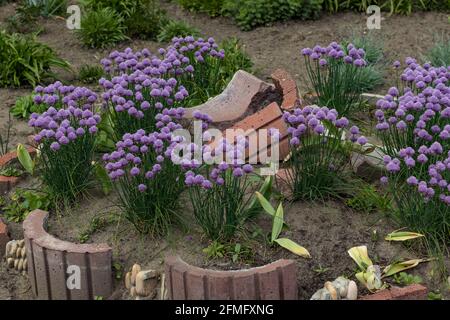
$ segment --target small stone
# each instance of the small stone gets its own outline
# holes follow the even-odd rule
[[[130,294],[132,298],[136,298],[137,297],[136,288],[133,286],[130,290]]]
[[[15,257],[18,246],[16,241],[13,241],[10,247],[9,254],[8,252],[8,257]]]
[[[22,249],[18,246],[16,250],[15,258],[20,259],[22,255]]]
[[[137,274],[141,271],[141,269],[140,265],[136,264],[134,264],[131,271],[131,283],[134,287],[136,283],[136,278]]]
[[[136,293],[140,296],[141,296],[145,297],[154,296],[155,290],[158,284],[158,274],[157,272],[153,270],[148,270],[150,271],[142,271],[137,274],[136,279]]]
[[[18,260],[17,271],[21,272],[22,270],[23,272],[23,264],[24,260],[23,259],[20,259]]]
[[[338,295],[338,293],[336,289],[331,282],[326,282],[324,288],[330,293],[332,300],[338,300],[340,299],[340,295]]]
[[[20,260],[16,259],[14,261],[14,269],[17,270],[18,270],[18,267],[19,261]]]
[[[357,300],[358,295],[358,291],[357,284],[356,285],[355,281],[350,281],[349,284],[348,288],[347,297],[346,295],[347,300]]]
[[[22,247],[21,252],[21,258],[24,258],[22,259],[26,258],[26,248],[24,247]]]
[[[345,298],[347,295],[348,287],[350,280],[347,279],[343,277],[340,277],[335,280],[336,281],[331,282],[338,292],[341,298]]]
[[[125,278],[125,286],[127,290],[130,290],[132,286],[131,281],[131,272],[127,272]]]
[[[25,271],[26,273],[28,266],[27,260],[26,257],[23,261],[23,268],[22,266],[23,271]]]
[[[14,266],[14,261],[16,261],[12,258],[7,258],[7,264],[8,268],[13,268]]]

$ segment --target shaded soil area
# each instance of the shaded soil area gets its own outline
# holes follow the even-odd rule
[[[189,224],[183,226],[195,231],[186,232],[184,227],[177,229],[163,240],[139,235],[129,223],[120,218],[120,210],[113,205],[116,200],[115,194],[104,196],[98,192],[94,192],[71,211],[52,215],[50,221],[50,232],[56,236],[76,242],[105,242],[113,247],[116,282],[116,298],[128,299],[122,279],[126,271],[135,263],[141,264],[144,269],[162,270],[164,257],[168,254],[179,254],[187,262],[200,266],[221,269],[246,268],[271,262],[280,258],[294,258],[298,266],[299,298],[307,299],[327,281],[342,275],[351,277],[357,268],[346,252],[353,246],[367,245],[372,259],[383,266],[400,259],[418,258],[416,254],[401,245],[387,243],[383,239],[386,234],[396,229],[387,217],[380,214],[366,214],[350,210],[339,202],[313,203],[298,202],[286,206],[285,215],[290,228],[285,235],[308,249],[312,256],[311,260],[299,258],[279,248],[271,247],[264,239],[271,229],[270,220],[262,215],[236,240],[246,248],[236,263],[230,263],[231,259],[208,260],[202,250],[209,245],[196,227]],[[243,32],[228,19],[222,18],[212,19],[204,15],[188,13],[174,4],[164,3],[163,5],[173,17],[185,20],[208,36],[212,36],[220,41],[228,37],[238,37],[255,63],[255,74],[265,80],[276,68],[284,68],[296,78],[303,93],[307,91],[303,59],[299,53],[301,48],[345,39],[353,35],[365,34],[366,15],[354,13],[341,13],[334,15],[325,15],[318,21],[292,21],[259,28],[250,32]],[[409,17],[384,15],[381,30],[376,30],[374,36],[384,45],[386,61],[402,60],[409,56],[421,57],[440,37],[450,37],[450,31],[447,14],[435,13],[415,13]],[[63,58],[71,63],[76,72],[83,64],[96,64],[112,50],[99,51],[83,48],[73,32],[65,28],[65,21],[60,19],[42,20],[45,31],[37,38],[51,47]],[[0,299],[32,299],[31,292],[27,278],[7,270],[3,262],[0,266]],[[0,133],[4,134],[8,111],[17,98],[30,93],[32,88],[0,89]],[[26,137],[32,133],[25,122],[13,119],[11,147],[26,142]],[[412,273],[421,275],[432,290],[440,289],[440,282],[434,282],[432,264],[428,263],[414,269]],[[128,47],[139,49],[146,47],[153,51],[163,45],[155,42],[135,40],[113,48],[119,50]],[[13,3],[0,7],[0,27],[8,17],[14,13]],[[22,237],[20,224],[9,224],[13,238],[18,239]],[[66,82],[76,83],[76,73],[63,72],[60,77]],[[381,92],[395,83],[395,75],[387,74],[386,85],[376,91]],[[190,208],[185,207],[186,221],[192,221]],[[180,199],[184,203],[188,203],[187,199]],[[99,87],[91,86],[97,92]]]

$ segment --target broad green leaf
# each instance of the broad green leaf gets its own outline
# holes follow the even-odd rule
[[[307,258],[311,258],[310,254],[307,249],[299,245],[293,241],[289,239],[285,238],[279,238],[281,239],[276,239],[275,242],[284,248],[299,256]]]
[[[97,178],[100,182],[102,186],[102,189],[105,195],[107,195],[111,192],[112,188],[112,183],[107,173],[106,169],[102,166],[98,164],[96,164],[95,167],[95,173]]]
[[[426,261],[428,260],[420,259],[412,259],[414,260],[410,260],[402,262],[395,263],[388,266],[384,269],[383,274],[383,278],[389,277],[397,273],[413,268],[417,266],[421,263]]]
[[[259,192],[264,198],[265,199],[270,199],[271,193],[272,195],[273,176],[268,176],[265,180],[259,191]],[[261,205],[259,201],[258,203],[258,199],[256,196],[252,198],[252,200],[248,206],[249,210],[254,210],[259,209]]]
[[[27,149],[21,144],[19,144],[17,148],[17,153],[18,159],[21,164],[24,168],[29,174],[33,175],[35,165]]]
[[[272,230],[271,241],[274,242],[279,236],[283,228],[284,224],[284,212],[282,204],[280,203],[273,219],[273,225]]]
[[[424,237],[424,235],[418,233],[410,232],[404,231],[406,232],[393,232],[387,235],[385,239],[387,241],[405,241],[414,239],[422,237]]]
[[[355,247],[348,250],[348,252],[350,256],[357,264],[360,268],[362,270],[366,270],[368,267],[373,265],[373,263],[369,257],[368,255],[367,248],[366,246],[358,246],[360,247]]]
[[[270,203],[260,192],[256,192],[256,195],[260,203],[263,208],[269,215],[274,216],[275,216],[275,210]]]

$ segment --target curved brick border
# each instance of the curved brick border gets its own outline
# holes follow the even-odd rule
[[[262,267],[236,271],[217,271],[204,269],[192,266],[184,262],[180,257],[170,256],[165,259],[165,268],[166,286],[168,290],[168,296],[170,300],[296,300],[298,296],[297,277],[297,268],[295,262],[291,260],[280,260],[271,264]]]
[[[112,271],[112,250],[107,244],[76,244],[60,240],[48,234],[45,229],[48,217],[48,212],[36,210],[29,214],[23,225],[28,261],[28,272],[34,295],[40,300],[85,300],[97,297],[108,298],[112,293],[113,286]],[[67,273],[68,266],[78,266],[80,271],[80,288],[70,289],[66,285],[68,278],[75,273]]]
[[[5,254],[6,245],[10,240],[10,239],[7,226],[5,225],[1,219],[0,220],[0,260],[2,259]]]
[[[401,288],[397,287],[391,287],[393,288],[383,290],[374,294],[361,297],[359,300],[427,300],[428,290],[425,286],[418,284],[414,284],[409,286]]]
[[[20,182],[20,177],[9,177],[0,175],[0,194],[3,194],[8,192]],[[12,162],[13,161],[17,159],[17,153],[16,151],[12,151],[0,157],[0,168],[6,166]],[[27,147],[28,152],[32,155],[36,154],[36,149],[33,147]]]

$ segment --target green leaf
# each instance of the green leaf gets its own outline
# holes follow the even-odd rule
[[[293,241],[289,239],[285,238],[279,238],[281,239],[276,239],[275,242],[284,248],[299,256],[307,258],[311,258],[310,254],[307,249],[299,245]]]
[[[269,215],[274,216],[275,216],[275,210],[270,203],[260,192],[256,192],[256,195],[260,203],[263,208]]]
[[[366,246],[360,246],[358,247],[354,247],[348,250],[348,252],[350,256],[357,264],[361,270],[367,270],[368,267],[373,265],[373,263],[369,257],[368,255],[367,248]]]
[[[402,262],[395,263],[388,266],[383,270],[383,278],[389,277],[397,273],[413,268],[417,266],[421,263],[426,261],[428,260],[420,259],[412,259],[414,260],[410,260]]]
[[[100,182],[102,186],[102,189],[105,195],[107,195],[111,192],[112,188],[112,183],[108,175],[106,170],[102,165],[96,164],[95,167],[95,173],[97,178]]]
[[[271,238],[271,242],[274,242],[279,236],[283,228],[284,224],[284,211],[281,202],[277,210],[273,219],[273,225]]]
[[[424,237],[424,235],[422,234],[412,232],[408,232],[406,231],[404,232],[393,232],[387,235],[385,239],[387,241],[405,241],[414,239],[422,237]]]
[[[33,175],[34,171],[35,164],[30,155],[27,149],[21,144],[19,144],[17,148],[17,153],[18,159],[21,164],[24,168],[29,174]]]
[[[264,198],[265,199],[270,199],[271,193],[272,195],[273,176],[268,176],[265,180],[259,191],[259,192]],[[255,210],[260,209],[261,204],[258,202],[258,198],[253,196],[252,200],[248,206],[249,210]]]

